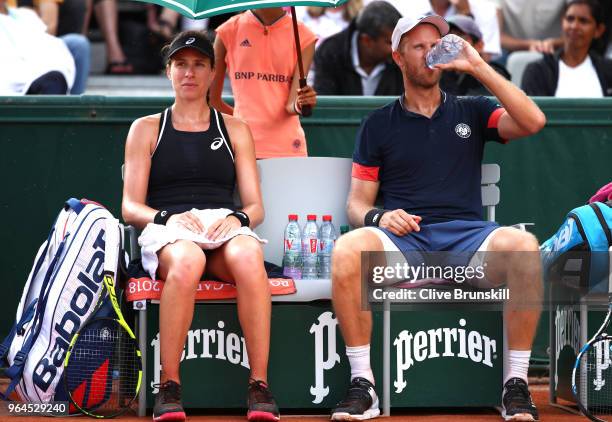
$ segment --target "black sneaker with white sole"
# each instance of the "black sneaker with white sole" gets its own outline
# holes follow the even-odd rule
[[[354,421],[365,420],[375,418],[380,415],[379,404],[378,398],[375,392],[373,384],[365,378],[355,377],[351,382],[345,399],[338,403],[332,411],[331,420]]]
[[[520,378],[512,378],[505,383],[502,396],[502,416],[505,421],[519,421],[530,422],[539,420],[538,412],[533,402],[526,382]]]

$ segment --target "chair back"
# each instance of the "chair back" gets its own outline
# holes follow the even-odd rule
[[[307,214],[316,214],[318,225],[322,223],[322,215],[332,215],[332,221],[339,235],[340,226],[348,224],[348,218],[346,212],[346,202],[350,186],[352,161],[348,158],[318,157],[293,157],[259,160],[258,163],[265,214],[264,222],[254,230],[261,236],[269,241],[264,247],[265,260],[282,266],[284,231],[290,214],[298,214],[300,227],[304,226]]]

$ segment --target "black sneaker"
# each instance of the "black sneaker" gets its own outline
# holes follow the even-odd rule
[[[274,422],[280,420],[280,416],[278,408],[273,396],[269,389],[268,385],[264,382],[260,380],[250,380],[248,388],[247,405],[248,405],[247,418],[248,421]]]
[[[514,377],[507,381],[504,386],[502,397],[502,417],[507,421],[538,421],[539,417],[538,412],[532,400],[527,384],[523,379]]]
[[[351,382],[345,399],[336,405],[332,412],[331,419],[348,421],[372,419],[378,417],[380,414],[378,397],[375,392],[373,384],[365,378],[355,377]]]
[[[153,419],[155,422],[162,421],[183,421],[187,418],[181,403],[181,387],[179,383],[169,380],[164,383],[153,385],[159,389],[159,390],[155,397],[155,404],[153,410]]]

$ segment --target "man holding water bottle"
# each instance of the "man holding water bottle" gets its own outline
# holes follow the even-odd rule
[[[332,263],[332,295],[334,307],[345,343],[351,370],[351,382],[346,398],[332,410],[332,420],[362,420],[380,415],[370,362],[371,312],[362,310],[361,297],[361,252],[392,251],[444,251],[450,253],[500,252],[504,254],[504,260],[485,259],[486,281],[489,287],[507,284],[511,298],[505,303],[504,314],[509,350],[505,355],[502,415],[505,420],[524,421],[539,420],[527,387],[527,374],[532,344],[540,312],[542,285],[537,238],[517,229],[482,221],[481,182],[481,163],[485,142],[490,140],[503,143],[537,133],[547,121],[542,111],[523,92],[492,69],[469,44],[461,40],[460,54],[448,63],[427,67],[426,56],[448,32],[448,23],[436,14],[419,18],[405,17],[399,20],[392,35],[393,58],[402,71],[404,92],[400,98],[370,114],[363,122],[359,131],[353,156],[352,181],[347,206],[350,223],[359,228],[341,237],[334,248]],[[485,97],[455,97],[440,90],[439,83],[443,69],[464,72],[474,77],[496,96],[500,104]],[[379,190],[383,195],[384,209],[378,209],[374,206]],[[518,257],[515,251],[529,252]]]

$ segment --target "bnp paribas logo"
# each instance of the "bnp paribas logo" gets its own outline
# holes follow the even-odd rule
[[[413,333],[407,330],[402,330],[393,342],[396,350],[396,378],[394,382],[395,393],[401,393],[407,385],[403,374],[416,364],[424,361],[443,357],[448,358],[468,359],[473,362],[493,368],[493,359],[497,358],[497,349],[496,340],[473,330],[466,329],[467,321],[462,318],[458,322],[459,327],[436,328],[425,331],[418,331]]]
[[[181,362],[194,359],[211,359],[220,360],[249,369],[249,362],[244,338],[237,333],[225,331],[225,321],[217,321],[217,328],[205,329],[193,329],[188,331],[187,338],[184,349],[181,356]],[[154,358],[153,379],[151,383],[152,392],[155,394],[159,391],[155,385],[159,383],[159,379],[161,371],[159,332],[152,341],[151,345],[154,349]]]

